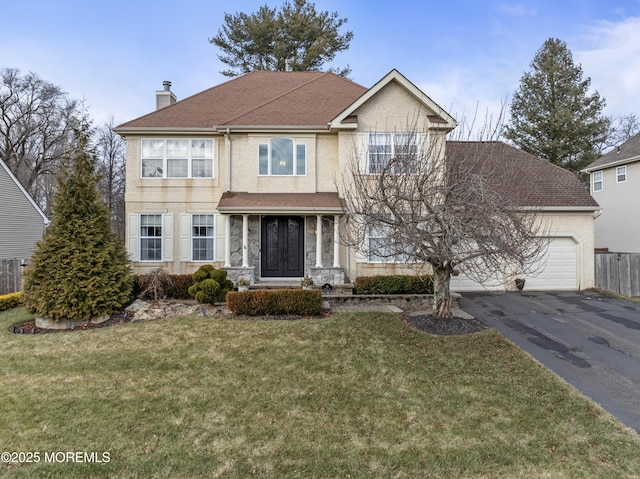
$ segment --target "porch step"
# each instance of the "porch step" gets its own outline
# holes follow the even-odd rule
[[[277,289],[298,289],[301,287],[299,281],[259,281],[249,286],[249,290],[255,290],[266,289],[270,290]],[[311,289],[317,289],[326,295],[334,295],[338,294],[343,295],[351,295],[354,288],[353,284],[348,283],[346,284],[341,284],[331,285],[331,289],[325,289],[320,285],[316,285]]]
[[[291,289],[300,288],[300,284],[299,281],[283,282],[285,281],[259,281],[249,286],[249,289],[257,290],[268,289]]]

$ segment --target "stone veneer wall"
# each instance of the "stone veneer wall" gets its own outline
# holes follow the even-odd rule
[[[242,263],[242,216],[236,215],[231,215],[231,263],[232,267],[241,267]],[[260,217],[255,215],[249,215],[249,265],[259,265],[260,255]]]
[[[306,216],[304,221],[305,247],[305,275],[309,274],[317,285],[330,284],[344,284],[344,268],[333,268],[333,240],[334,222],[332,217],[322,217],[322,268],[316,268],[316,238],[315,234],[317,221],[315,216]],[[249,268],[242,268],[242,215],[231,215],[231,267],[224,268],[228,273],[228,278],[234,282],[243,277],[253,284],[259,276],[260,266],[260,215],[249,215]]]

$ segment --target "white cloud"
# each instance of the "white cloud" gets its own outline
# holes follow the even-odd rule
[[[576,61],[582,65],[585,76],[591,78],[591,87],[607,100],[606,113],[610,115],[622,115],[628,113],[640,114],[640,17],[630,17],[618,22],[602,22],[592,29],[583,37],[584,47],[574,52]]]
[[[502,4],[497,7],[498,12],[506,15],[522,17],[523,16],[537,16],[538,13],[536,9],[529,6],[524,5],[520,4]]]

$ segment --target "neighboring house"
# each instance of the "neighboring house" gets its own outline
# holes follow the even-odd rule
[[[0,161],[0,260],[24,260],[24,265],[31,256],[35,244],[42,238],[49,221],[43,212],[1,158]]]
[[[595,220],[595,248],[615,252],[640,253],[640,132],[622,144],[599,158],[583,171],[590,173],[590,192],[602,208],[601,214]]]
[[[126,199],[128,248],[136,274],[162,268],[171,273],[191,273],[208,262],[227,269],[232,280],[242,277],[255,281],[299,278],[309,273],[319,283],[341,284],[359,276],[410,271],[404,264],[383,262],[378,257],[359,254],[341,242],[341,234],[348,225],[340,183],[340,177],[356,154],[374,172],[375,163],[392,157],[396,134],[406,131],[409,123],[416,124],[433,145],[444,144],[446,134],[458,125],[454,119],[395,69],[369,89],[334,74],[318,72],[252,72],[177,102],[168,82],[156,93],[157,111],[116,127],[127,143],[127,178]],[[597,205],[573,175],[498,142],[491,149],[497,161],[518,161],[523,169],[509,194],[529,192],[519,204],[548,220],[551,244],[538,286],[542,289],[581,289],[593,286],[593,215]],[[477,287],[462,275],[455,278],[457,290]],[[455,148],[467,148],[470,144],[450,144]]]

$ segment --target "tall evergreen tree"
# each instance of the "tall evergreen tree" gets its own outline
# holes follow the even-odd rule
[[[531,64],[531,71],[524,74],[510,106],[511,120],[505,131],[504,136],[520,148],[550,162],[575,172],[579,171],[595,159],[599,153],[599,147],[607,136],[610,120],[601,114],[606,102],[597,92],[589,93],[590,78],[584,78],[581,66],[574,63],[572,55],[565,42],[558,39],[549,38],[543,45],[535,56]]]
[[[132,283],[129,262],[124,246],[110,231],[109,210],[100,199],[95,172],[96,156],[88,144],[89,138],[88,126],[76,129],[74,146],[67,152],[64,162],[66,169],[59,173],[53,208],[53,219],[43,239],[37,245],[25,275],[25,303],[39,315],[57,321],[82,321],[114,312],[123,306],[130,298]]]
[[[309,3],[305,0],[287,0],[279,11],[264,5],[257,12],[250,15],[245,13],[225,14],[225,22],[215,37],[208,40],[224,52],[217,57],[231,69],[220,72],[224,75],[232,77],[257,70],[282,71],[289,69],[293,71],[318,71],[328,62],[332,61],[338,52],[348,49],[353,34],[350,30],[343,34],[338,33],[341,26],[347,22],[347,18],[338,18],[337,12],[317,12],[313,3]],[[335,72],[345,77],[351,70],[346,67]]]

